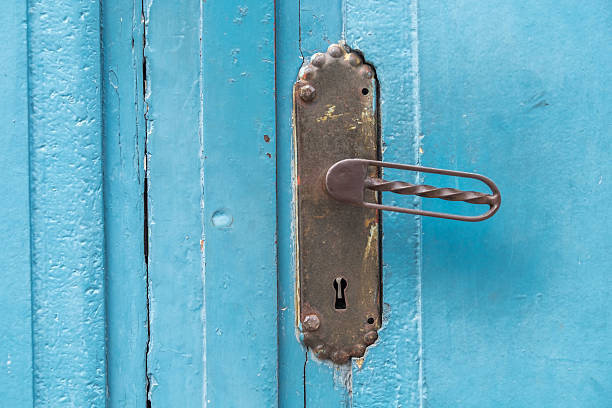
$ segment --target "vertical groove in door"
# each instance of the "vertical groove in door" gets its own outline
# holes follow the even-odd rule
[[[102,72],[104,139],[103,147],[104,163],[104,187],[106,267],[107,371],[107,404],[112,407],[146,407],[146,384],[147,304],[146,253],[146,229],[143,235],[145,223],[146,196],[145,152],[143,37],[142,0],[122,1],[102,1],[102,23],[103,67]]]

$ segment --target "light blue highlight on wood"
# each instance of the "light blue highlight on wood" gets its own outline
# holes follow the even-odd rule
[[[69,1],[51,2],[29,1],[28,30],[29,50],[30,213],[32,262],[32,320],[34,384],[34,406],[62,405],[100,407],[105,406],[106,376],[104,286],[104,226],[102,188],[102,136],[100,26],[100,9],[97,1],[82,2],[76,5]]]
[[[609,87],[612,82],[612,7],[608,1],[581,3],[568,1],[510,2],[504,1],[420,2],[419,22],[423,150],[423,164],[476,171],[489,175],[499,185],[503,199],[501,211],[488,221],[472,225],[423,219],[423,312],[424,370],[428,406],[472,406],[607,407],[612,400],[612,330],[610,315],[612,288],[610,243],[612,239],[610,215],[612,160],[612,98]]]
[[[0,393],[5,403],[10,401],[13,407],[33,407],[31,320],[30,240],[28,110],[27,5],[22,0],[5,2],[0,19],[0,36],[3,40],[3,45],[0,49],[0,85],[3,95],[0,99],[0,141],[2,148],[0,155],[0,240],[2,247],[0,254]]]
[[[202,237],[201,186],[201,98],[200,39],[201,33],[200,6],[198,2],[146,1],[144,5],[146,76],[145,102],[148,196],[148,290],[150,334],[147,361],[148,393],[153,407],[200,407],[204,405],[205,368],[204,363],[204,293],[201,243]]]
[[[245,1],[210,1],[203,3],[202,59],[203,91],[203,209],[206,310],[206,402],[208,407],[276,407],[278,402],[277,391],[277,279],[276,244],[276,166],[274,17],[274,1],[249,0]]]

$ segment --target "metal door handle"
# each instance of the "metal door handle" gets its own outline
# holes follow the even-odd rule
[[[328,169],[325,180],[325,186],[329,195],[340,202],[363,207],[426,216],[455,220],[475,222],[484,220],[495,214],[501,205],[501,195],[499,190],[492,180],[479,174],[450,170],[361,159],[345,159],[334,164]],[[415,195],[427,198],[437,198],[450,201],[461,201],[473,204],[486,204],[490,208],[484,213],[477,216],[468,216],[406,208],[379,204],[366,201],[364,197],[366,189],[381,192],[386,191],[404,195]],[[480,180],[490,188],[491,194],[473,191],[464,191],[452,188],[440,188],[428,185],[417,185],[401,181],[387,181],[383,179],[368,176],[368,166],[383,168],[389,168],[453,176]]]

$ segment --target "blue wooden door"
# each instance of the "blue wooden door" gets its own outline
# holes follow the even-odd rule
[[[611,243],[612,109],[612,5],[607,1],[390,1],[352,0],[136,1],[26,2],[9,0],[2,15],[0,137],[4,148],[0,158],[0,239],[0,405],[11,407],[495,407],[612,407]],[[303,61],[340,40],[361,51],[377,72],[383,160],[483,173],[495,180],[504,196],[500,212],[483,223],[467,223],[384,213],[382,246],[383,323],[378,340],[362,358],[340,366],[321,361],[301,345],[297,323],[293,159],[292,87]],[[470,209],[424,199],[406,202],[417,208],[457,211]],[[417,182],[470,188],[459,180],[413,175]]]

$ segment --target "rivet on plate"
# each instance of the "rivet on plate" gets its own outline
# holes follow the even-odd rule
[[[316,67],[320,67],[324,65],[325,61],[325,54],[321,53],[317,53],[313,55],[311,59],[311,64]]]
[[[305,331],[314,331],[319,329],[320,325],[320,321],[317,315],[313,314],[308,314],[310,315],[305,316],[302,323],[302,327],[303,327]]]
[[[337,58],[341,57],[343,55],[343,51],[341,47],[340,46],[336,44],[333,44],[329,46],[327,51],[329,55],[333,56],[331,57]]]
[[[332,361],[337,364],[342,364],[346,362],[347,362],[350,357],[348,353],[342,350],[333,353],[331,357]]]
[[[364,66],[361,71],[362,71],[362,76],[367,79],[371,79],[373,77],[373,73],[370,67]]]
[[[313,100],[315,96],[316,91],[314,87],[310,85],[305,85],[299,88],[299,95],[301,99],[307,102],[309,102]]]
[[[314,76],[315,70],[311,67],[309,66],[308,66],[301,68],[299,74],[299,78],[302,79],[306,80],[310,79]]]
[[[361,357],[364,355],[366,348],[363,344],[356,344],[351,351],[352,356],[355,357]]]
[[[350,53],[348,57],[348,58],[350,65],[354,66],[355,67],[359,66],[362,62],[361,58],[356,54],[354,53]]]
[[[378,335],[376,331],[368,331],[364,336],[364,341],[367,345],[371,345],[372,344],[378,339]]]

